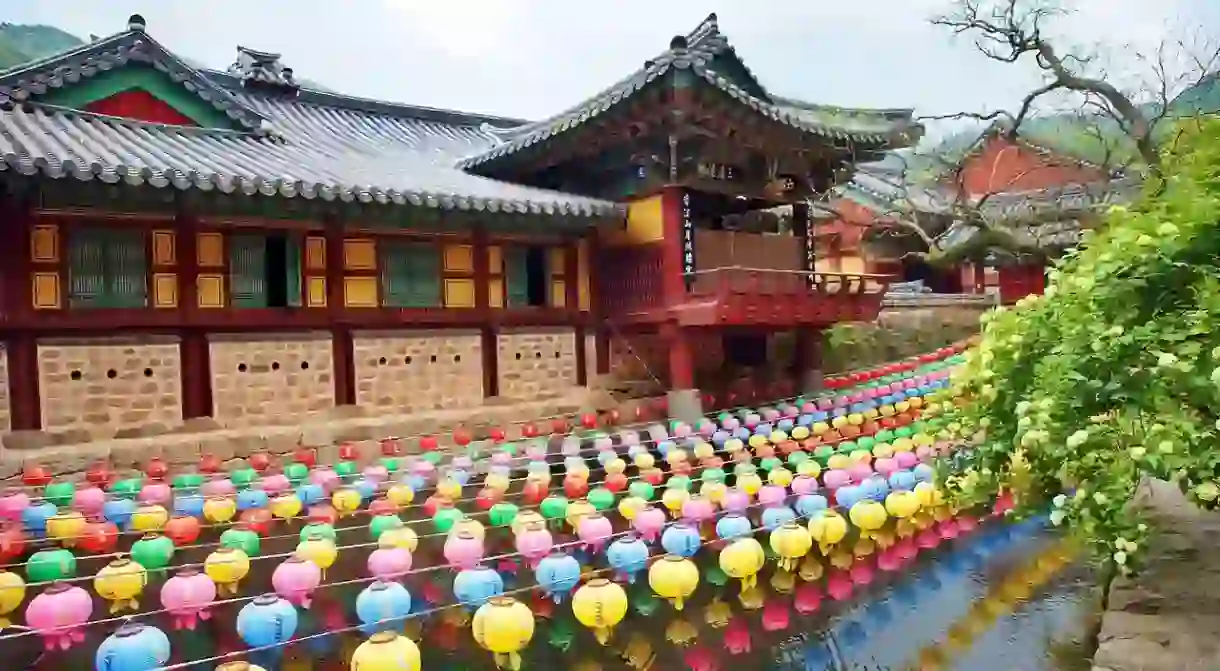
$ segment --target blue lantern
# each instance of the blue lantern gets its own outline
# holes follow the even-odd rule
[[[114,498],[108,500],[104,503],[102,512],[105,519],[122,529],[126,528],[132,516],[137,508],[137,504],[134,500],[127,498]]]
[[[865,491],[868,498],[878,502],[883,502],[890,491],[889,485],[885,478],[879,475],[873,475],[866,479],[861,486]]]
[[[174,502],[174,509],[176,514],[194,517],[202,517],[205,499],[201,496],[196,494],[175,495]]]
[[[377,490],[376,483],[365,478],[360,478],[353,483],[352,487],[360,496],[362,500],[367,502],[373,497]],[[450,477],[459,472],[455,470],[450,473]]]
[[[274,594],[264,594],[243,606],[237,615],[236,626],[237,633],[248,646],[258,648],[279,645],[291,639],[295,633],[298,623],[298,614],[295,608],[287,601]]]
[[[794,506],[796,511],[801,517],[810,518],[816,514],[829,508],[827,498],[819,494],[806,494],[798,497]]]
[[[237,496],[236,503],[238,510],[242,511],[252,509],[265,508],[268,504],[268,495],[264,490],[253,487],[240,491]]]
[[[296,495],[301,501],[303,506],[307,507],[321,500],[325,494],[325,492],[321,485],[313,483],[306,483],[299,486],[296,490]]]
[[[829,414],[825,411],[820,410],[815,412],[810,415],[812,422],[826,422],[829,418]]]
[[[620,576],[625,578],[630,583],[634,583],[637,574],[646,568],[649,555],[649,550],[646,544],[635,534],[630,534],[613,541],[605,552],[609,564]]]
[[[675,447],[674,442],[667,440],[662,440],[657,443],[656,447],[662,458],[666,458],[671,450]]]
[[[761,516],[762,525],[769,531],[773,531],[783,525],[796,519],[796,514],[792,509],[787,506],[773,506],[765,509]]]
[[[48,501],[43,501],[39,503],[32,503],[22,511],[22,523],[25,530],[30,533],[38,537],[44,536],[46,532],[46,526],[47,520],[57,514],[57,507],[52,503]]]
[[[853,620],[848,622],[844,627],[840,635],[842,642],[849,646],[854,646],[862,644],[867,637],[867,632],[863,626],[858,622]]]
[[[836,502],[844,508],[849,509],[858,502],[864,499],[864,493],[859,486],[850,485],[846,485],[835,491]]]
[[[750,437],[752,435],[749,429],[743,426],[744,427],[739,427],[733,431],[733,437],[743,441],[747,441]]]
[[[502,577],[495,571],[489,568],[479,566],[474,568],[461,570],[454,579],[453,590],[456,597],[463,605],[469,608],[476,608],[481,606],[493,597],[502,594],[504,590],[504,583]]]
[[[535,570],[535,578],[538,584],[548,596],[551,596],[555,603],[561,603],[566,595],[576,588],[581,575],[581,564],[573,557],[559,552],[555,552],[542,559]]]
[[[411,612],[412,600],[409,592],[402,584],[395,582],[378,581],[368,585],[356,598],[356,613],[362,624],[361,631],[368,636],[383,630],[396,630],[401,628],[402,622]]]
[[[764,422],[758,425],[755,429],[754,433],[757,435],[768,436],[775,431],[771,423]]]
[[[723,430],[716,430],[711,437],[711,441],[717,448],[721,448],[731,435]]]
[[[745,516],[738,514],[728,514],[723,516],[717,521],[715,529],[718,538],[722,540],[727,540],[747,537],[753,534],[753,529],[751,523]]]
[[[154,627],[137,624],[128,624],[121,627],[101,643],[96,652],[95,663],[97,671],[149,671],[160,668],[168,662],[171,652],[170,642],[166,634]]]
[[[787,432],[791,430],[794,426],[793,420],[789,418],[785,418],[780,420],[777,424],[779,430]]]
[[[470,480],[471,474],[467,469],[452,469],[448,474],[449,478],[462,486],[466,486]],[[370,499],[372,497],[372,493],[376,493],[376,484],[369,481],[372,491],[369,497]]]
[[[916,464],[912,471],[917,482],[933,482],[935,479],[935,473],[932,467],[926,464]]]
[[[692,524],[685,522],[678,522],[667,527],[661,536],[661,544],[667,553],[689,558],[695,555],[701,546],[702,542],[699,530]]]
[[[899,470],[891,474],[889,478],[889,485],[893,490],[902,491],[908,491],[912,490],[917,482],[914,474],[908,470]]]

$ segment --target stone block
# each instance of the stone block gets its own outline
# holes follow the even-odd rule
[[[515,400],[531,400],[557,397],[567,392],[576,382],[576,342],[574,329],[565,328],[524,328],[520,329],[506,329],[498,335],[499,395],[505,398]]]
[[[297,424],[304,418],[323,414],[334,406],[332,341],[329,333],[304,332],[277,334],[209,334],[209,342],[214,418],[226,427]]]
[[[412,412],[478,407],[483,401],[482,350],[480,332],[465,330],[396,330],[392,331],[358,331],[353,334],[353,350],[358,405],[403,415]]]

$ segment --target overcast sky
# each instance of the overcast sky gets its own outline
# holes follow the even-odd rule
[[[953,40],[947,30],[929,25],[927,18],[944,10],[947,0],[349,0],[157,0],[11,0],[0,4],[0,21],[51,24],[84,38],[122,31],[128,15],[139,12],[147,19],[149,32],[175,53],[219,69],[232,62],[236,44],[280,53],[297,74],[347,94],[533,119],[553,114],[623,77],[665,48],[672,35],[689,31],[710,12],[717,12],[721,27],[754,73],[773,92],[817,102],[854,106],[915,107],[922,115],[1013,106],[1036,75],[1027,69],[988,62],[966,40]],[[1166,34],[1180,34],[1184,26],[1208,25],[1220,32],[1220,0],[1075,0],[1076,14],[1059,21],[1055,28],[1074,44],[1089,46],[1102,42],[1122,53],[1152,50]]]

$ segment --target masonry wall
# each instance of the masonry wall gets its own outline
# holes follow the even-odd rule
[[[480,405],[484,399],[481,338],[478,331],[446,330],[404,330],[400,331],[358,331],[353,336],[357,405],[398,414],[420,411],[474,407]]]
[[[574,328],[520,328],[503,330],[498,337],[498,362],[499,396],[504,399],[519,400],[554,397],[567,393],[577,384],[576,341]]]
[[[332,338],[326,331],[277,334],[211,334],[209,341],[214,419],[225,426],[294,423],[332,408],[334,404]]]

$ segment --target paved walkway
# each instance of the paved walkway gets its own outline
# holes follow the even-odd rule
[[[1145,571],[1134,580],[1116,579],[1111,589],[1108,610],[1104,615],[1092,671],[1220,671],[1220,513],[1202,511],[1188,502],[1175,486],[1162,482],[1152,482],[1144,498],[1156,526]]]

